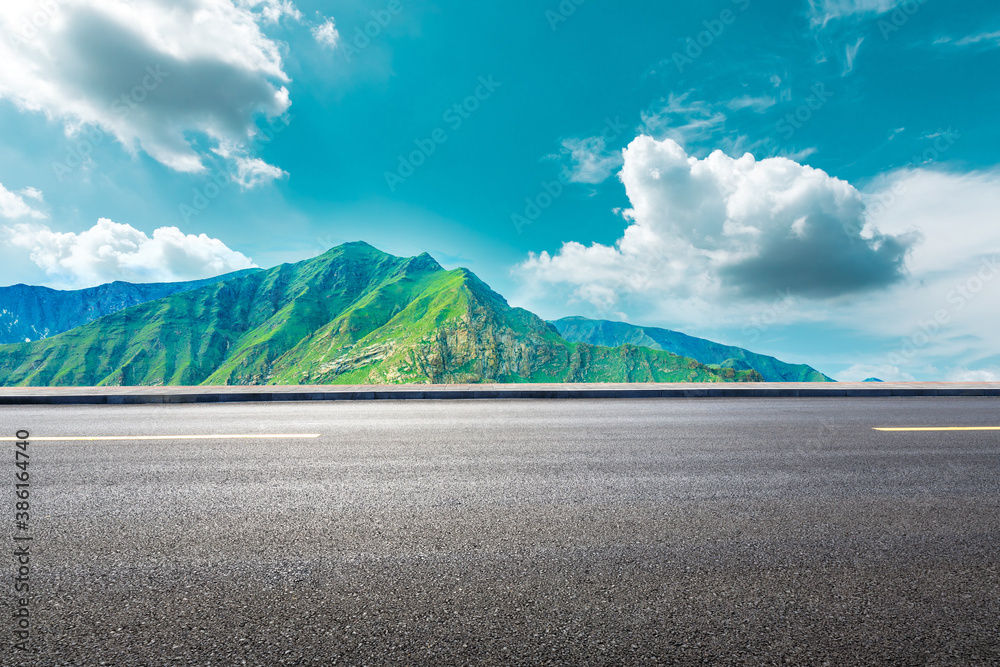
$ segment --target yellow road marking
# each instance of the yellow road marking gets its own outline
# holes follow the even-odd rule
[[[317,438],[322,434],[221,434],[219,435],[145,435],[123,436],[65,436],[43,437],[28,437],[28,441],[120,441],[143,440],[188,440],[219,439],[292,439]],[[18,441],[22,439],[11,437],[1,437],[0,441]]]
[[[908,427],[874,428],[873,430],[881,431],[904,432],[927,431],[927,432],[948,431],[1000,431],[1000,426],[988,426],[986,427]]]

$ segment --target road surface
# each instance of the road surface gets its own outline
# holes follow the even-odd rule
[[[353,402],[0,408],[5,437],[29,430],[31,530],[18,532],[14,524],[14,442],[4,440],[1,498],[11,536],[31,534],[30,655],[11,648],[15,620],[6,612],[4,664],[66,665],[493,664],[996,664],[1000,657],[1000,431],[875,431],[874,427],[1000,427],[998,398],[920,399],[683,399],[545,401]],[[13,612],[15,557],[7,556],[3,598]],[[132,439],[163,435],[237,436],[201,439]],[[37,440],[79,436],[130,437],[116,440]]]

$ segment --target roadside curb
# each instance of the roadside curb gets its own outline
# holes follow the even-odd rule
[[[874,386],[859,383],[756,383],[752,385],[716,384],[542,385],[448,385],[266,387],[253,386],[173,387],[0,388],[0,405],[89,405],[227,403],[303,401],[441,400],[588,399],[684,398],[889,398],[912,397],[1000,397],[1000,383],[897,383]]]

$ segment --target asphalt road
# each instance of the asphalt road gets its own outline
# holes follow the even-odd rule
[[[1000,664],[1000,431],[878,432],[876,426],[1000,426],[999,399],[668,399],[588,401],[453,401],[0,408],[5,437],[23,428],[38,436],[319,433],[316,439],[31,442],[31,655],[12,650],[14,556],[4,556],[4,664],[64,665],[499,664]],[[14,535],[14,442],[3,442],[0,506]]]

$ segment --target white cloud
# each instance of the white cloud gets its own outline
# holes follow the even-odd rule
[[[924,378],[957,379],[960,371],[939,371],[962,364],[961,372],[976,373],[994,368],[1000,348],[1000,311],[995,307],[1000,295],[1000,229],[996,224],[996,212],[1000,207],[1000,171],[960,173],[909,168],[891,173],[873,183],[865,196],[872,222],[888,235],[918,229],[925,240],[913,248],[907,262],[911,279],[884,292],[871,294],[826,312],[813,311],[810,315],[832,325],[861,332],[878,347],[887,350],[880,355],[867,354],[857,362],[876,368],[896,368],[901,375],[893,378],[870,372],[883,379],[904,379],[902,374]],[[859,379],[841,372],[837,379]]]
[[[842,19],[854,17],[858,18],[870,15],[882,14],[892,10],[901,5],[906,0],[809,0],[810,8],[809,14],[812,27],[824,29],[830,22]]]
[[[603,182],[623,163],[621,151],[609,151],[606,146],[606,139],[602,136],[596,136],[582,139],[572,138],[562,141],[562,155],[570,158],[571,164],[567,171],[570,182],[594,184]]]
[[[86,125],[99,127],[133,152],[141,150],[174,170],[185,172],[203,172],[203,157],[193,145],[193,136],[202,136],[210,142],[240,144],[255,135],[257,114],[273,117],[283,114],[290,105],[279,45],[262,32],[259,24],[298,14],[290,2],[241,0],[237,6],[230,0],[64,0],[50,3],[10,2],[0,4],[0,29],[14,38],[0,41],[0,98],[9,99],[24,111],[40,112],[64,124],[67,134],[77,133]]]
[[[972,46],[982,44],[985,42],[987,47],[992,48],[1000,47],[1000,31],[989,32],[966,36],[957,40],[951,37],[943,37],[935,40],[934,44],[949,44],[958,47]]]
[[[959,382],[1000,382],[1000,368],[993,367],[989,369],[971,370],[964,368],[956,368],[951,370],[948,375],[948,381]]]
[[[285,16],[294,21],[299,21],[303,18],[301,13],[290,0],[238,0],[239,7],[258,12],[262,19],[268,23],[277,23]]]
[[[819,49],[816,59],[816,63],[840,62],[840,76],[847,76],[853,72],[858,54],[864,38],[858,36],[858,22],[890,12],[909,2],[920,8],[914,0],[809,0],[809,18]],[[880,23],[880,28],[888,24]]]
[[[246,148],[241,145],[232,145],[224,143],[212,151],[222,158],[231,162],[232,180],[244,190],[250,189],[290,176],[287,172],[276,166],[269,164],[260,158],[248,157]]]
[[[39,202],[43,202],[43,195],[42,191],[36,188],[32,187],[26,187],[19,191],[19,193],[21,196],[29,198]]]
[[[756,349],[762,343],[751,335],[763,313],[778,312],[766,330],[768,340],[801,340],[815,331],[842,331],[858,344],[849,352],[831,352],[822,341],[812,358],[827,356],[827,365],[847,369],[832,374],[840,380],[861,380],[873,376],[886,380],[941,379],[985,381],[997,372],[1000,347],[1000,228],[995,221],[1000,205],[1000,170],[961,173],[929,168],[904,169],[882,176],[860,192],[825,175],[785,161],[792,187],[777,187],[771,166],[749,179],[767,160],[757,161],[744,178],[747,185],[714,202],[703,179],[692,178],[712,160],[682,162],[683,151],[673,161],[638,160],[630,145],[623,173],[634,211],[633,223],[615,245],[567,243],[557,253],[534,255],[515,269],[523,281],[517,304],[532,309],[546,308],[548,317],[560,317],[581,310],[585,315],[617,319],[687,331]],[[784,194],[795,191],[797,200],[827,214],[820,219],[825,227],[836,231],[837,210],[857,211],[860,196],[865,231],[857,233],[857,223],[843,227],[842,240],[856,234],[854,243],[833,240],[810,251],[818,267],[838,256],[871,258],[872,242],[881,235],[908,248],[905,277],[883,289],[855,292],[833,299],[808,299],[809,272],[786,282],[793,306],[785,308],[776,293],[761,301],[727,298],[725,268],[733,252],[726,242],[743,225],[761,230],[764,240],[783,227],[791,236],[808,230],[773,207],[793,201]],[[763,225],[744,214],[756,209],[740,201],[763,203],[774,212]],[[645,184],[633,170],[638,163],[657,170],[658,180]],[[839,269],[827,271],[832,288],[838,284],[838,273],[849,270],[850,262],[842,261]],[[772,254],[774,266],[762,269],[762,276],[788,263],[785,258]],[[717,173],[733,173],[735,165],[726,157]],[[667,225],[663,217],[683,222],[677,230]]]
[[[808,147],[794,152],[780,151],[779,154],[783,157],[787,158],[796,162],[801,162],[807,158],[817,153],[818,149],[815,147]]]
[[[773,294],[791,289],[797,298],[828,299],[886,287],[903,278],[905,255],[918,236],[911,231],[892,236],[865,225],[865,207],[861,193],[849,184],[817,170],[785,158],[754,159],[750,153],[736,160],[718,151],[701,160],[689,156],[677,142],[638,136],[625,151],[624,166],[619,176],[633,207],[622,214],[632,223],[614,246],[567,243],[556,253],[532,254],[518,269],[537,285],[560,285],[570,288],[574,297],[605,311],[616,307],[622,298],[636,297],[661,304],[663,311],[679,308],[698,309],[696,302],[722,304],[775,298]]]
[[[40,203],[44,200],[41,191],[31,187],[25,188],[17,192],[13,192],[7,189],[0,182],[0,217],[14,219],[26,217],[41,219],[48,217],[45,213],[34,208],[26,202],[25,197]]]
[[[186,235],[175,227],[162,227],[153,231],[152,238],[134,227],[102,218],[91,229],[78,233],[53,231],[43,225],[18,224],[5,229],[10,245],[27,249],[31,260],[63,285],[74,287],[87,287],[117,280],[136,282],[178,281],[200,279],[255,266],[249,258],[227,247],[222,241],[205,235]]]
[[[887,364],[879,365],[857,364],[837,374],[835,379],[842,382],[860,382],[872,378],[876,378],[886,382],[911,382],[916,379],[912,374],[895,366]]]
[[[843,73],[841,74],[845,76],[853,71],[856,58],[864,39],[863,37],[860,37],[855,44],[846,46],[845,55],[845,63]]]
[[[750,153],[764,157],[782,156],[800,162],[818,151],[815,147],[800,147],[775,141],[775,134],[784,127],[774,109],[778,104],[791,101],[791,90],[785,87],[779,95],[780,99],[770,95],[745,95],[727,100],[708,101],[695,98],[693,91],[660,100],[641,113],[640,132],[656,139],[668,138],[686,147],[693,154],[706,155],[709,147],[735,155]],[[775,74],[767,79],[772,87],[780,87],[784,81]],[[746,118],[748,112],[758,114],[761,118]],[[737,118],[737,122],[730,123],[731,116]]]
[[[777,102],[774,97],[768,96],[761,96],[755,97],[747,95],[729,101],[727,105],[730,110],[737,111],[745,109],[750,109],[757,113],[762,113],[774,106]]]
[[[992,42],[994,46],[1000,46],[1000,31],[997,31],[989,33],[982,33],[965,37],[957,41],[955,45],[962,46],[977,44],[984,42]]]
[[[692,92],[681,95],[671,94],[668,99],[662,100],[654,107],[641,113],[642,123],[640,129],[646,134],[669,138],[686,145],[693,142],[704,141],[724,127],[727,119],[726,115],[718,110],[712,105],[702,101],[691,99]]]
[[[1000,230],[996,223],[996,211],[1000,209],[1000,171],[956,173],[926,169],[904,169],[889,174],[873,183],[865,196],[872,220],[886,233],[900,233],[918,227],[927,240],[914,250],[907,264],[916,276],[926,281],[934,275],[956,271],[965,272],[975,265],[973,258],[983,255],[1000,255]]]
[[[332,49],[336,49],[340,42],[341,36],[335,25],[334,20],[328,18],[325,22],[312,28],[312,34],[315,40],[322,46]]]
[[[276,179],[287,177],[288,173],[277,167],[269,164],[258,158],[236,157],[235,160],[237,172],[233,179],[244,189],[250,189],[262,184],[268,183]]]

